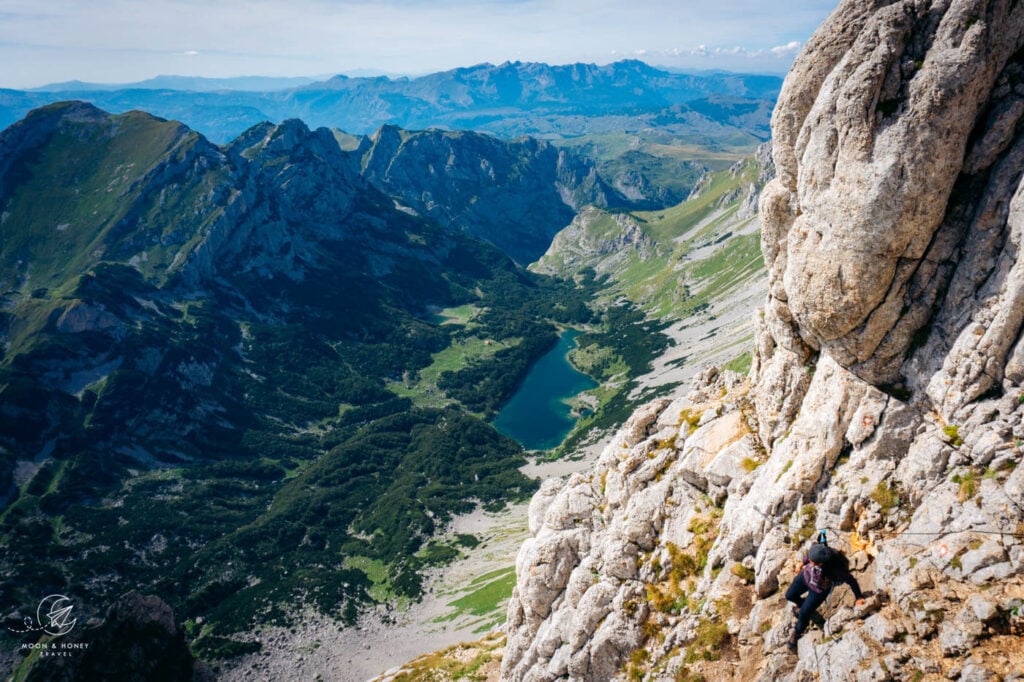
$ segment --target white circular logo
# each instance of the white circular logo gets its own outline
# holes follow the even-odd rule
[[[44,632],[53,636],[63,636],[72,630],[78,620],[72,617],[73,604],[68,597],[57,594],[53,594],[46,597],[41,601],[37,609],[37,622]]]

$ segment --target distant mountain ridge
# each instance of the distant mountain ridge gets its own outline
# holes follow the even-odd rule
[[[782,81],[774,76],[740,74],[678,74],[658,69],[631,59],[600,66],[592,64],[549,65],[542,63],[507,62],[499,65],[483,64],[412,78],[353,78],[338,76],[326,81],[279,90],[275,87],[257,91],[215,88],[216,82],[166,77],[127,88],[82,90],[75,84],[64,84],[70,91],[0,91],[0,126],[10,125],[37,107],[67,98],[68,92],[114,114],[137,109],[182,122],[214,141],[224,143],[259,122],[300,118],[312,128],[327,127],[365,135],[388,123],[407,129],[441,128],[485,131],[505,138],[526,135],[557,137],[626,130],[663,129],[674,134],[724,136],[754,144],[767,138],[769,113]]]
[[[226,78],[215,78],[173,75],[159,75],[142,81],[127,83],[107,83],[85,82],[77,80],[55,83],[29,89],[30,92],[76,92],[153,89],[189,90],[203,92],[223,90],[252,91],[280,90],[298,87],[316,82],[317,78],[307,77],[286,77],[246,76]]]
[[[359,150],[363,176],[378,189],[420,214],[429,216],[450,229],[486,239],[525,266],[541,256],[556,233],[570,223],[583,205],[626,206],[631,202],[600,178],[592,161],[531,137],[507,142],[482,133],[433,131],[410,132],[388,125],[363,140]]]
[[[478,104],[514,106],[520,107],[551,103],[568,103],[592,109],[603,106],[616,111],[629,106],[656,104],[664,106],[683,103],[710,96],[769,98],[777,94],[781,81],[779,77],[731,74],[695,75],[663,71],[636,60],[624,60],[606,65],[576,63],[562,66],[531,62],[506,62],[496,66],[487,63],[440,72],[412,79],[379,77],[370,79],[337,76],[325,82],[304,86],[303,90],[348,90],[361,88],[367,80],[386,85],[393,93],[413,95],[426,102],[439,102],[454,109]]]

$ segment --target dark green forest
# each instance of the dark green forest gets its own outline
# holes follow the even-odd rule
[[[8,409],[3,414],[8,457],[47,427],[60,436],[52,457],[19,490],[0,518],[4,571],[17,578],[0,585],[3,601],[30,605],[37,594],[62,593],[97,611],[131,587],[166,599],[181,621],[204,623],[194,631],[196,653],[209,659],[239,654],[254,646],[230,638],[257,623],[288,623],[295,604],[309,604],[348,623],[381,595],[354,557],[386,567],[386,598],[420,598],[423,567],[457,558],[464,548],[433,541],[452,515],[526,499],[537,486],[517,470],[525,461],[521,446],[494,430],[487,421],[514,392],[531,365],[557,341],[558,329],[568,325],[592,330],[580,337],[581,345],[602,344],[639,371],[661,346],[636,342],[651,335],[642,314],[619,307],[597,312],[587,305],[599,283],[562,281],[503,266],[490,272],[470,299],[479,309],[471,328],[436,324],[395,309],[378,311],[356,340],[340,331],[352,321],[303,323],[324,310],[321,304],[290,291],[293,313],[275,321],[240,320],[227,301],[198,301],[152,313],[118,344],[122,363],[105,381],[84,390],[80,399],[43,389],[30,377],[53,358],[104,352],[102,336],[72,347],[59,334],[41,338],[35,349],[1,370],[5,405],[35,406],[51,423],[27,421]],[[421,409],[387,389],[387,381],[429,364],[431,355],[465,334],[523,341],[441,377],[440,387],[455,403],[444,409]],[[138,316],[138,291],[155,296],[129,267],[103,266],[82,278],[74,294]],[[147,468],[128,444],[140,442],[161,453]],[[182,372],[195,373],[182,391]]]

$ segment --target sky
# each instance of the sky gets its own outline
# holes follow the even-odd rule
[[[361,75],[372,73],[415,75],[487,62],[542,61],[555,65],[577,62],[607,63],[633,57],[654,65],[698,70],[715,69],[760,73],[783,73],[817,26],[838,5],[838,0],[469,0],[0,0],[0,87],[24,88],[72,80],[103,83],[135,82],[159,75],[220,77]]]

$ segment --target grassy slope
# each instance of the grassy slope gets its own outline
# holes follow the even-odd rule
[[[176,122],[161,121],[138,111],[112,117],[102,125],[61,125],[31,161],[14,170],[16,188],[4,210],[5,239],[0,246],[0,273],[22,273],[21,282],[4,281],[6,288],[16,286],[21,292],[59,286],[99,261],[125,236],[117,234],[118,223],[134,210],[152,211],[154,207],[140,192],[141,181],[160,164],[185,154],[202,139]],[[174,258],[161,245],[139,244],[139,269],[150,274]],[[187,205],[222,178],[214,176],[190,195],[174,197],[174,203],[158,207],[170,217],[185,210]],[[32,178],[46,178],[47,182],[32,182]]]
[[[757,170],[751,160],[740,164],[736,173],[729,170],[714,172],[698,196],[666,210],[630,213],[656,247],[645,255],[638,250],[631,250],[608,271],[601,298],[611,301],[624,296],[656,318],[673,320],[685,318],[713,301],[726,296],[763,268],[758,233],[749,231],[754,217],[741,218],[737,216],[741,191],[756,179]],[[620,229],[611,211],[587,222],[586,235],[591,240],[607,239]],[[554,269],[562,276],[572,276],[572,272],[562,270],[564,261],[556,251],[550,251],[541,261],[542,271]],[[573,271],[584,267],[594,267],[603,273],[600,256],[595,256],[590,262],[573,266]]]
[[[130,112],[98,121],[63,121],[43,144],[15,164],[7,174],[6,198],[0,231],[0,290],[7,299],[11,322],[5,355],[8,359],[28,350],[56,311],[74,306],[82,275],[103,261],[128,260],[146,278],[158,283],[165,279],[174,260],[194,243],[203,228],[217,218],[221,209],[199,210],[215,186],[227,179],[224,172],[198,173],[194,183],[185,182],[155,196],[147,195],[147,176],[167,170],[201,148],[208,153],[212,150],[199,135],[174,122],[162,121],[141,112]],[[140,217],[149,234],[126,233],[122,224]],[[54,105],[34,114],[35,118],[58,114],[72,105]],[[190,243],[184,234],[194,235]]]

